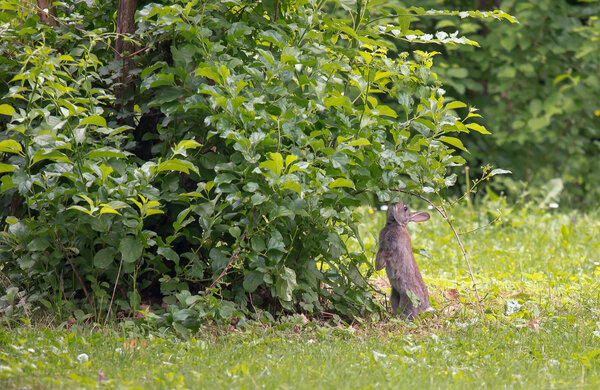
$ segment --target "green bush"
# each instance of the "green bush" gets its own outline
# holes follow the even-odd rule
[[[391,41],[476,44],[464,38],[443,34],[435,36],[409,29],[410,17],[380,19],[376,9],[366,10],[361,2],[344,2],[326,11],[312,1],[282,2],[224,2],[149,4],[138,10],[136,39],[142,48],[135,57],[136,94],[118,102],[112,93],[118,85],[120,65],[109,48],[114,37],[100,19],[88,30],[77,28],[77,17],[61,17],[68,12],[59,8],[60,25],[54,29],[40,24],[34,11],[24,16],[31,30],[21,30],[15,1],[3,1],[3,8],[15,18],[7,22],[4,50],[22,41],[4,72],[15,74],[3,99],[2,113],[10,118],[0,136],[2,180],[1,203],[13,205],[2,212],[6,225],[0,249],[4,288],[16,286],[23,295],[60,313],[81,307],[98,322],[113,312],[131,313],[151,305],[168,304],[159,321],[195,328],[202,319],[226,320],[257,309],[275,315],[284,311],[333,312],[350,318],[378,311],[368,280],[374,270],[364,251],[349,251],[348,239],[359,240],[355,207],[370,201],[374,195],[380,203],[398,200],[397,188],[434,193],[454,184],[456,177],[449,169],[465,162],[458,154],[465,147],[455,133],[487,132],[483,126],[467,122],[478,114],[471,110],[461,120],[454,112],[467,104],[445,101],[439,80],[431,70],[433,53],[398,51]],[[83,19],[102,12],[82,6]],[[412,9],[407,12],[425,14],[424,10]],[[492,16],[511,19],[501,12]]]

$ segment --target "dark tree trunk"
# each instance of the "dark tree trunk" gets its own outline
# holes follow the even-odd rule
[[[489,0],[477,0],[477,9],[483,11],[485,11],[489,9]]]
[[[115,91],[115,95],[120,103],[121,110],[125,109],[131,113],[133,110],[135,91],[135,86],[133,82],[133,78],[129,73],[134,66],[133,57],[136,48],[136,44],[123,38],[126,37],[132,37],[135,32],[135,13],[138,1],[136,0],[119,0],[117,27],[117,38],[115,44],[116,53],[115,60],[122,62],[121,71],[120,83]],[[134,125],[132,117],[127,115],[123,122],[128,125]]]
[[[37,0],[38,11],[37,12],[42,23],[46,23],[51,25],[54,27],[58,26],[56,8],[52,6],[52,0]]]

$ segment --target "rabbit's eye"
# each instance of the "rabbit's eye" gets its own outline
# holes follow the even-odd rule
[[[404,209],[404,211],[408,211],[408,208],[405,204]]]

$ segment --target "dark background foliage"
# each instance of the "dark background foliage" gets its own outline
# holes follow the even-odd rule
[[[451,31],[459,30],[480,43],[481,49],[462,46],[430,47],[444,52],[444,56],[437,59],[433,70],[443,81],[449,95],[470,103],[480,109],[486,126],[493,134],[488,137],[465,137],[465,143],[471,154],[466,156],[469,165],[476,169],[483,163],[490,163],[512,171],[512,175],[495,182],[495,189],[507,191],[513,198],[536,197],[542,201],[552,198],[569,208],[584,209],[597,206],[599,199],[600,162],[597,158],[600,145],[600,81],[598,69],[600,61],[599,23],[600,6],[598,2],[544,0],[529,2],[507,0],[499,1],[473,1],[445,0],[425,2],[402,2],[408,5],[439,7],[460,10],[487,10],[498,7],[514,16],[521,22],[517,25],[494,22],[482,23],[476,20],[461,21],[451,18],[432,19],[422,18],[417,23],[421,28]]]

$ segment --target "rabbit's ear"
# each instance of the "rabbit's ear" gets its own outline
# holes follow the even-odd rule
[[[415,222],[422,222],[426,221],[430,219],[430,214],[426,212],[412,212],[410,216],[410,221]]]

